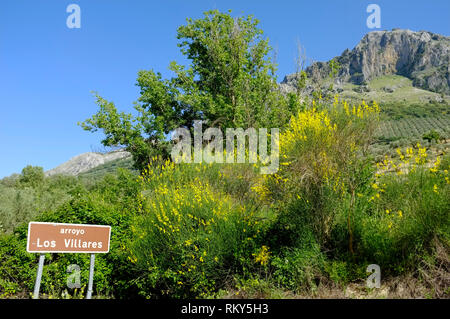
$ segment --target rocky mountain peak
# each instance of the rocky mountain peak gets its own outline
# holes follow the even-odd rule
[[[367,33],[352,50],[347,49],[339,56],[335,58],[341,67],[336,82],[350,82],[356,84],[362,84],[374,78],[384,75],[401,75],[413,79],[413,86],[436,92],[450,94],[450,37],[424,31],[415,31],[400,29],[394,29],[390,31],[375,31]],[[316,62],[306,69],[309,78],[316,81],[326,78],[330,71],[329,62]],[[287,84],[294,84],[295,74],[286,77],[282,83]]]

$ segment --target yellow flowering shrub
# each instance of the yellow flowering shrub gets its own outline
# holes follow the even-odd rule
[[[250,259],[257,233],[256,228],[257,222],[253,211],[222,190],[210,184],[207,178],[202,178],[203,170],[212,170],[210,165],[175,165],[168,161],[158,166],[149,167],[139,178],[143,191],[139,196],[140,206],[140,215],[135,219],[136,225],[133,231],[136,238],[131,247],[132,260],[141,271],[149,275],[148,292],[157,287],[164,287],[171,296],[186,297],[203,297],[212,293],[219,284],[223,282],[230,267],[239,269],[241,261]],[[219,172],[217,176],[218,182],[225,177]]]
[[[441,156],[431,159],[425,147],[419,144],[412,147],[407,147],[404,151],[396,149],[397,157],[393,158],[386,157],[378,163],[370,194],[367,198],[368,205],[367,214],[363,217],[360,231],[361,241],[360,249],[368,256],[381,265],[388,268],[395,263],[406,260],[407,256],[428,245],[436,234],[444,231],[449,228],[450,196],[450,186],[447,182],[448,170],[442,166]]]
[[[363,102],[358,105],[350,105],[336,95],[333,102],[329,103],[312,101],[311,105],[300,111],[292,117],[287,127],[280,135],[280,167],[277,173],[266,177],[258,182],[253,189],[259,196],[261,200],[280,207],[284,210],[302,210],[293,214],[308,214],[307,222],[312,224],[316,234],[323,238],[328,237],[333,221],[333,216],[335,208],[333,202],[351,196],[356,197],[356,189],[360,183],[358,170],[365,170],[361,155],[365,150],[371,141],[378,119],[380,109],[376,103],[367,104]]]

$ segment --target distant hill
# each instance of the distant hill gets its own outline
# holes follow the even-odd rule
[[[133,166],[133,161],[132,157],[126,157],[122,158],[116,159],[98,166],[89,170],[78,175],[83,178],[90,178],[94,179],[99,178],[107,174],[113,174],[117,173],[117,169],[121,168],[129,170],[138,172]]]
[[[346,49],[340,56],[334,58],[341,66],[335,81],[335,86],[342,91],[352,85],[361,87],[349,87],[359,93],[366,91],[370,82],[384,76],[399,76],[408,79],[410,86],[425,91],[430,91],[438,94],[425,94],[430,98],[439,101],[443,99],[441,95],[450,95],[450,37],[424,31],[415,32],[410,30],[395,29],[391,31],[374,31],[365,35],[353,50]],[[316,62],[305,69],[309,79],[313,82],[327,82],[330,71],[330,61],[326,62]],[[286,76],[281,83],[281,88],[286,91],[294,90],[296,86],[297,73]],[[388,93],[396,90],[395,83],[389,83],[381,88]]]
[[[77,176],[83,173],[89,172],[91,170],[105,164],[115,161],[127,159],[131,159],[131,154],[123,150],[119,150],[104,154],[91,152],[81,154],[60,165],[57,167],[46,172],[46,176],[50,176],[59,174],[66,175],[70,175]]]

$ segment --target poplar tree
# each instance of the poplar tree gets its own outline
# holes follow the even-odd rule
[[[92,117],[80,124],[85,130],[92,131],[102,130],[105,136],[101,143],[106,146],[123,146],[133,155],[136,168],[141,169],[145,167],[151,157],[158,153],[168,156],[170,148],[168,134],[178,127],[193,129],[193,120],[202,120],[204,130],[208,127],[226,128],[271,127],[280,127],[288,121],[290,116],[284,98],[279,92],[275,75],[276,68],[269,55],[271,48],[261,29],[257,28],[259,21],[252,16],[231,17],[231,11],[224,13],[215,10],[205,12],[202,19],[187,19],[187,23],[177,29],[178,47],[190,63],[186,66],[173,61],[168,68],[176,75],[169,79],[164,79],[160,73],[153,70],[143,70],[138,73],[137,84],[140,89],[140,96],[134,106],[138,113],[136,116],[118,111],[114,104],[97,95],[95,99],[100,109]]]

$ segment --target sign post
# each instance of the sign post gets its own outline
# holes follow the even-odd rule
[[[28,227],[27,252],[32,253],[40,253],[39,262],[33,297],[35,299],[39,299],[39,292],[43,268],[45,257],[44,253],[91,253],[88,289],[86,299],[91,299],[93,290],[93,280],[95,260],[95,254],[100,253],[109,253],[111,226],[99,225],[71,224],[53,223],[30,222]]]
[[[39,295],[40,286],[43,268],[45,258],[45,254],[40,254],[38,267],[37,274],[36,278],[34,291],[33,295],[33,299],[38,299]]]
[[[90,261],[89,280],[88,285],[88,289],[86,299],[91,299],[93,286],[94,264],[95,266],[95,254],[91,254]]]

